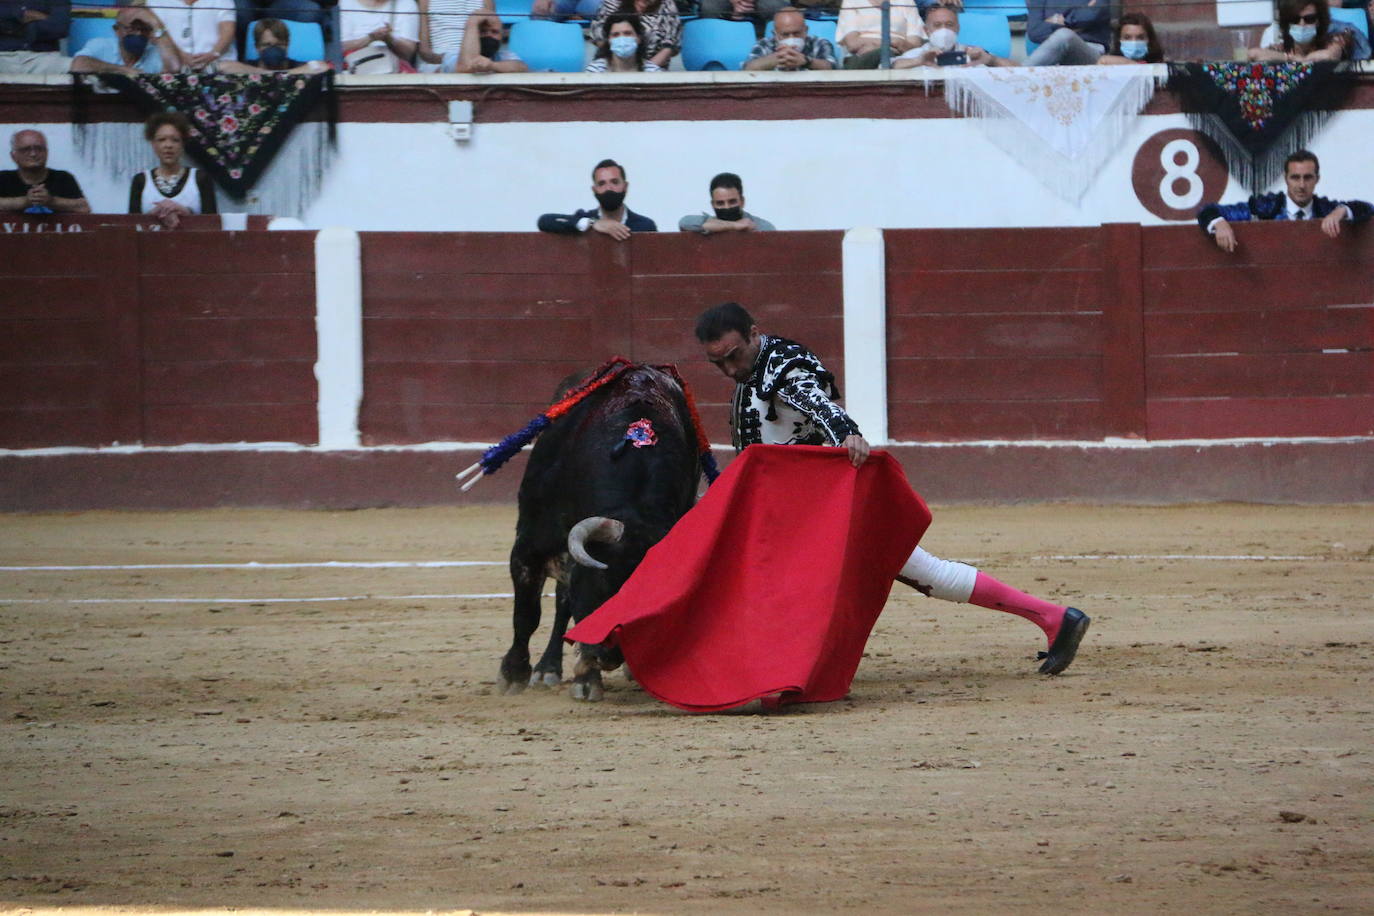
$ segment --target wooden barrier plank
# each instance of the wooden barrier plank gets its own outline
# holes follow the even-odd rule
[[[209,319],[191,318],[160,318],[146,323],[143,334],[143,356],[145,360],[170,362],[189,361],[316,360],[316,334],[314,321],[300,318]]]
[[[1093,313],[1070,312],[1066,313],[1011,313],[955,315],[889,315],[887,344],[889,358],[932,356],[999,356],[1011,358],[1039,356],[1088,356],[1102,354],[1102,315]]]
[[[633,320],[637,358],[658,362],[701,362],[703,366],[707,366],[702,345],[696,341],[692,323],[676,319],[637,317]],[[826,354],[841,355],[843,327],[840,318],[824,317],[793,317],[785,321],[770,322],[765,326],[766,332],[799,341],[822,355],[822,361],[829,365],[830,357]]]
[[[144,276],[142,299],[143,312],[151,321],[163,317],[281,318],[288,317],[314,318],[315,310],[314,272],[269,273],[251,271],[241,276],[226,274]]]
[[[589,246],[602,243],[617,244],[600,236],[561,236],[544,233],[364,232],[360,234],[364,276],[379,273],[403,273],[441,269],[495,275],[522,275],[534,270],[546,274],[583,274],[587,272]]]
[[[598,296],[588,275],[540,273],[517,275],[468,274],[435,270],[400,273],[372,273],[364,275],[363,290],[364,312],[367,317],[450,317],[454,316],[500,318],[512,317],[544,319],[590,315]]]
[[[1151,439],[1213,438],[1320,436],[1329,437],[1374,435],[1374,395],[1357,395],[1340,397],[1250,397],[1242,396],[1196,399],[1154,398],[1148,404],[1148,431]]]
[[[240,404],[215,402],[190,405],[149,405],[145,412],[145,443],[151,445],[171,445],[189,442],[219,443],[239,441],[313,443],[318,439],[316,406],[312,403],[264,404]]]
[[[704,236],[693,233],[667,232],[639,235],[632,239],[636,275],[641,276],[710,276],[722,273],[762,273],[789,274],[838,273],[841,268],[842,231],[800,231],[783,233],[753,233],[742,236]]]
[[[887,274],[889,315],[932,313],[962,315],[981,313],[1064,311],[1092,313],[1101,312],[1103,292],[1101,270],[901,270],[889,266]]]
[[[240,361],[145,362],[144,373],[145,404],[152,406],[192,404],[206,406],[245,405],[314,404],[317,392],[313,360],[287,361],[244,360]],[[251,423],[239,432],[238,438],[251,440],[256,438]]]
[[[39,409],[96,408],[105,404],[106,388],[100,362],[83,364],[61,365],[34,365],[20,364],[0,365],[0,408],[13,409]]]
[[[1365,394],[1374,393],[1374,363],[1368,352],[1341,353],[1236,354],[1193,357],[1163,356],[1147,358],[1148,388],[1151,399],[1200,397],[1235,398]]]
[[[133,444],[143,441],[143,387],[141,345],[142,316],[141,299],[144,287],[141,276],[144,237],[152,234],[128,230],[109,230],[95,234],[98,261],[104,266],[104,280],[101,291],[105,315],[107,350],[101,378],[106,412],[101,442]]]
[[[404,444],[435,441],[447,441],[492,443],[520,430],[530,420],[548,407],[551,402],[542,399],[506,404],[407,403],[403,405],[385,405],[365,404],[363,413],[365,420],[363,442],[367,445]],[[453,470],[454,474],[472,461],[455,459]]]
[[[1100,268],[1100,241],[1097,227],[1056,227],[957,230],[945,229],[890,229],[883,231],[888,269],[899,273],[915,271],[1044,270],[1084,269],[1094,271]]]
[[[1363,304],[1371,301],[1369,276],[1363,269],[1320,270],[1310,265],[1260,265],[1242,270],[1226,266],[1190,269],[1147,269],[1144,274],[1145,307],[1146,313],[1229,311],[1305,307],[1323,307],[1334,304]]]
[[[161,232],[140,234],[144,239],[142,250],[144,275],[152,284],[155,277],[168,276],[187,278],[182,282],[193,283],[192,277],[227,275],[247,279],[259,274],[313,273],[314,232],[216,232],[194,233]]]
[[[0,263],[4,278],[23,277],[52,277],[61,275],[98,276],[103,266],[98,254],[97,233],[54,233],[12,234],[0,233]]]
[[[1140,437],[1146,434],[1146,349],[1143,327],[1142,256],[1140,225],[1136,224],[1112,224],[1102,226],[1103,279],[1102,404],[1105,432],[1118,437]]]
[[[1007,400],[1041,401],[1095,399],[1102,395],[1102,359],[1095,357],[1074,357],[1025,359],[928,357],[919,359],[889,359],[889,397],[892,401],[923,400],[956,400],[979,405],[983,402]]]
[[[571,373],[592,371],[604,358],[585,361],[564,360],[511,362],[496,360],[412,363],[393,363],[371,362],[366,367],[365,403],[369,405],[419,403],[450,404],[472,404],[529,403],[531,399],[544,401],[546,407],[559,381]]]
[[[100,303],[103,278],[73,274],[69,276],[33,277],[3,277],[4,291],[4,317],[12,319],[60,319],[101,318],[104,313]]]
[[[1237,311],[1197,313],[1176,312],[1151,314],[1145,317],[1144,328],[1152,356],[1229,352],[1266,353],[1317,351],[1325,349],[1374,349],[1374,306],[1339,307],[1255,311]]]
[[[714,275],[675,276],[659,275],[634,277],[632,285],[636,314],[676,319],[690,330],[698,315],[707,309],[728,301],[738,302],[760,321],[772,326],[776,317],[800,311],[842,316],[842,279],[839,274],[824,273],[817,275],[800,272],[790,274],[740,273]]]
[[[1045,439],[1094,440],[1103,438],[1104,430],[1100,401],[1094,399],[1084,400],[1029,401],[1020,400],[980,401],[973,410],[968,401],[932,401],[890,400],[889,435],[894,441],[947,441]]]
[[[1340,267],[1355,268],[1374,259],[1374,234],[1365,226],[1353,226],[1347,223],[1341,237],[1333,240],[1326,237],[1316,222],[1301,225],[1292,221],[1254,221],[1233,225],[1240,245],[1234,253],[1220,251],[1211,237],[1194,227],[1145,227],[1142,236],[1143,260],[1147,270],[1165,266],[1177,269],[1224,267],[1243,270],[1254,265],[1269,265],[1317,272]]]
[[[597,343],[593,336],[593,320],[589,318],[554,319],[492,318],[370,318],[365,319],[365,361],[398,363],[490,359],[496,355],[505,360],[536,360],[563,359],[572,361],[595,356]]]
[[[91,364],[98,362],[103,357],[106,347],[104,323],[96,318],[73,320],[0,320],[0,364],[40,364],[55,365],[76,363]]]
[[[27,405],[21,408],[0,407],[0,448],[11,449],[44,448],[59,445],[67,447],[94,447],[106,444],[101,437],[105,412],[103,406],[86,406],[41,408]]]

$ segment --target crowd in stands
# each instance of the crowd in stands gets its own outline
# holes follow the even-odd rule
[[[520,55],[505,45],[509,10],[498,16],[491,0],[136,0],[118,9],[108,33],[62,46],[73,20],[70,0],[0,0],[0,73],[105,73],[309,71],[335,66],[360,74],[415,72],[506,73],[528,70]],[[1152,63],[1167,59],[1167,51],[1147,14],[1127,8],[1113,23],[1109,0],[1025,0],[1026,55],[1019,62],[959,37],[963,0],[898,0],[891,2],[885,27],[881,0],[688,0],[532,0],[527,20],[582,21],[588,45],[580,65],[590,72],[650,72],[671,69],[684,50],[684,22],[719,20],[754,26],[753,46],[743,60],[694,62],[690,69],[813,70],[968,65],[1025,66]],[[1277,0],[1276,20],[1247,55],[1254,61],[1362,60],[1370,58],[1368,11],[1362,6],[1333,15],[1327,0]],[[310,54],[292,55],[290,24],[313,23],[321,40]],[[325,41],[337,41],[334,55],[324,53]]]

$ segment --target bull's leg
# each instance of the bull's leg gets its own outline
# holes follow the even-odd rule
[[[574,699],[596,702],[604,698],[604,690],[600,668],[596,665],[594,657],[591,653],[594,647],[578,643],[578,655],[574,670],[574,678],[571,689],[571,694]]]
[[[513,626],[513,641],[501,664],[498,676],[498,686],[505,695],[513,695],[522,692],[530,680],[531,670],[528,644],[530,638],[539,625],[541,614],[541,593],[547,575],[542,562],[530,562],[513,550],[510,565],[514,595]]]
[[[529,681],[530,686],[543,686],[554,687],[559,685],[562,679],[563,639],[570,617],[570,613],[566,586],[560,581],[555,588],[555,618],[549,643],[539,662],[535,667]]]

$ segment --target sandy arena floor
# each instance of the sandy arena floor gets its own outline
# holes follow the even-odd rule
[[[504,561],[514,523],[513,508],[304,512],[93,513],[0,517],[0,910],[55,908],[476,909],[483,912],[794,913],[1251,913],[1374,912],[1374,517],[1369,506],[1290,508],[1222,505],[1179,508],[1024,507],[939,509],[926,545],[940,556],[973,560],[1007,581],[1084,607],[1095,621],[1075,667],[1055,680],[1033,674],[1039,633],[1020,619],[895,590],[847,701],[768,714],[689,715],[661,705],[615,674],[603,704],[576,704],[564,691],[498,696],[492,685],[510,626],[508,590]],[[387,567],[127,568],[139,564],[397,562]],[[423,567],[414,562],[481,560],[494,565]]]

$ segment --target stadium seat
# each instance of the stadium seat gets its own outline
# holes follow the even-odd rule
[[[696,20],[686,24],[683,29],[681,58],[684,68],[690,71],[698,71],[714,69],[731,70],[740,70],[756,42],[753,24],[746,21],[734,21],[713,18]]]
[[[1332,20],[1345,22],[1353,25],[1357,28],[1368,38],[1369,34],[1368,16],[1364,8],[1349,8],[1331,7],[1329,11]]]
[[[1027,12],[1024,0],[964,0],[963,11],[960,15],[964,13],[984,13],[1001,15],[1009,19],[1026,17]]]
[[[304,22],[282,19],[290,34],[289,55],[292,59],[299,61],[325,60],[325,46],[322,27],[317,23]],[[245,61],[258,61],[258,52],[254,35],[255,20],[247,29],[247,41],[244,57]]]
[[[998,57],[1009,58],[1011,53],[1011,33],[1008,19],[1001,13],[982,12],[965,12],[959,16],[959,40],[961,44],[978,46]]]
[[[83,18],[71,18],[67,41],[68,55],[74,57],[79,53],[89,40],[114,36],[113,28],[115,20],[111,18]]]
[[[505,25],[512,25],[529,19],[532,5],[531,0],[495,0],[494,8]]]
[[[509,49],[525,62],[532,72],[581,72],[585,65],[585,43],[581,26],[571,22],[561,23],[543,20],[528,20],[512,24],[510,31]]]

